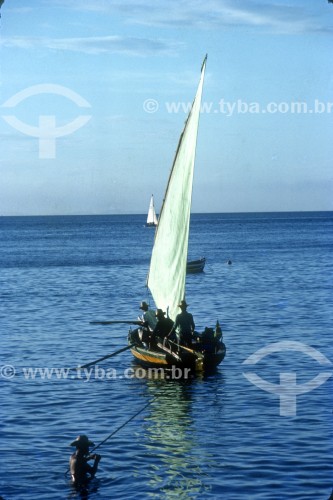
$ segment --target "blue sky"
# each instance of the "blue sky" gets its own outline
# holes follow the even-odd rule
[[[1,106],[0,131],[2,143],[0,162],[0,215],[146,213],[152,192],[158,210],[186,114],[182,108],[170,110],[170,106],[192,102],[199,79],[201,63],[207,52],[208,58],[203,100],[206,107],[200,118],[192,212],[239,212],[305,210],[332,210],[332,143],[333,87],[332,44],[333,5],[324,0],[200,0],[79,0],[5,0],[1,10]],[[27,134],[33,128],[39,135],[44,119],[51,120],[55,131],[69,124],[80,116],[88,117],[84,126],[53,140],[53,148],[46,142],[46,156],[39,138]],[[24,124],[24,131],[5,120],[10,115]],[[157,108],[145,109],[149,101]]]

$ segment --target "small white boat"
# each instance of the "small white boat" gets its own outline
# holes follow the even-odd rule
[[[154,227],[157,226],[158,221],[157,218],[154,205],[154,199],[152,194],[151,198],[148,212],[146,226],[150,227]]]

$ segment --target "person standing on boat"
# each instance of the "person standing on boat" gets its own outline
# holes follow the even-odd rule
[[[86,435],[79,435],[77,439],[72,442],[70,446],[76,446],[76,451],[70,456],[70,472],[73,483],[78,486],[82,486],[95,476],[101,456],[97,454],[89,455],[89,446],[95,446],[93,442],[89,440]],[[94,464],[92,466],[87,462],[90,460],[94,460]]]
[[[155,315],[157,319],[157,323],[152,333],[150,341],[150,346],[153,348],[157,346],[157,341],[162,341],[166,338],[173,326],[173,321],[169,318],[165,316],[165,312],[161,309],[157,309]]]
[[[149,309],[149,308],[147,303],[143,301],[140,305],[140,308],[143,312],[143,316],[139,319],[142,320],[144,324],[142,325],[153,331],[157,323],[157,319],[153,310]]]
[[[177,315],[174,325],[169,334],[170,336],[178,330],[179,338],[179,343],[184,346],[191,347],[192,345],[192,338],[194,333],[195,327],[194,321],[193,319],[193,315],[187,312],[188,305],[185,300],[182,300],[179,306],[181,309],[181,313]]]

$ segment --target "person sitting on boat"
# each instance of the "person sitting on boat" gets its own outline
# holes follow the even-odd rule
[[[187,347],[192,347],[192,338],[195,330],[195,326],[192,314],[188,313],[187,310],[188,305],[185,300],[182,300],[179,306],[181,309],[181,313],[177,315],[174,325],[169,334],[170,336],[178,330],[179,338],[179,343]]]
[[[149,308],[148,304],[144,301],[140,303],[140,308],[143,312],[143,314],[142,318],[138,318],[143,321],[143,326],[153,331],[157,323],[157,321],[154,310],[150,309]]]
[[[85,484],[91,479],[95,476],[101,456],[97,454],[89,455],[89,446],[95,446],[93,442],[89,440],[86,435],[80,435],[72,442],[70,446],[76,446],[76,451],[70,456],[70,473],[74,484],[80,486]],[[94,464],[92,466],[87,462],[90,460],[94,460]]]
[[[150,348],[156,348],[158,341],[163,342],[169,333],[173,326],[173,321],[169,318],[165,316],[165,312],[161,309],[157,309],[155,315],[157,319],[157,323],[151,335],[150,342]]]

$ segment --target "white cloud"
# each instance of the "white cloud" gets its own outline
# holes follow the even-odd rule
[[[170,0],[133,0],[129,1],[117,0],[110,2],[106,0],[93,1],[89,0],[82,1],[78,4],[77,0],[56,0],[57,5],[81,11],[101,12],[115,16],[119,15],[127,23],[143,24],[148,26],[191,27],[206,29],[215,28],[244,26],[265,28],[276,33],[294,33],[320,31],[326,32],[331,30],[324,18],[319,18],[304,4],[292,2],[275,2],[264,0],[260,1],[252,0],[205,0],[179,0],[171,3]]]
[[[21,37],[3,38],[0,43],[7,48],[32,49],[49,49],[67,51],[81,52],[90,54],[113,53],[125,53],[129,55],[143,56],[145,55],[167,53],[175,53],[183,44],[179,42],[170,41],[159,39],[153,39],[134,37],[125,37],[113,35],[112,36],[92,37],[58,38],[32,37]]]

